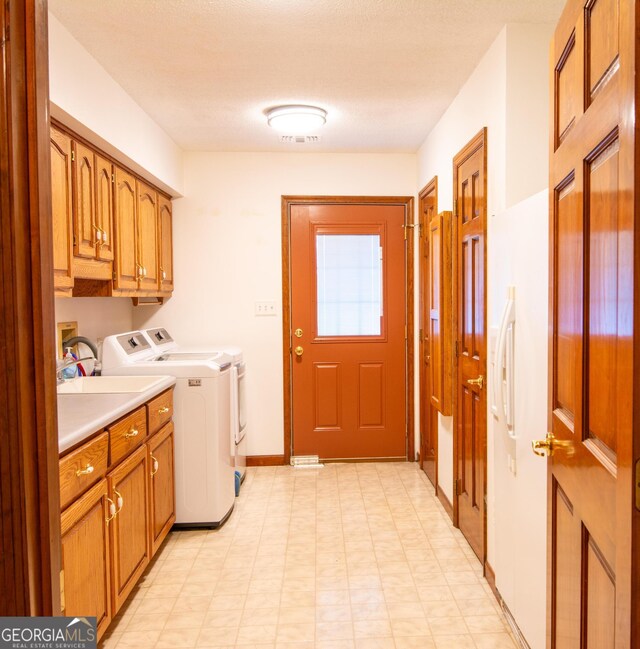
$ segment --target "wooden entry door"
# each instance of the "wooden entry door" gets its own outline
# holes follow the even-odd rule
[[[487,409],[486,388],[487,365],[486,316],[486,129],[484,129],[454,158],[454,213],[456,217],[456,270],[457,314],[456,433],[454,443],[454,473],[455,479],[454,520],[483,564],[486,556],[486,413]]]
[[[431,404],[432,387],[431,382],[431,293],[430,289],[433,278],[430,272],[430,256],[429,235],[431,222],[437,215],[437,177],[434,177],[419,194],[419,243],[420,331],[419,373],[420,381],[420,455],[421,466],[433,485],[437,487],[437,444],[438,428],[437,411]]]
[[[406,378],[406,337],[405,228],[406,206],[395,204],[325,204],[295,204],[290,207],[291,383],[293,455],[318,455],[321,459],[406,458],[407,429]]]
[[[638,380],[634,381],[634,365],[637,360],[637,284],[639,261],[634,255],[634,240],[638,241],[636,176],[635,97],[637,3],[632,0],[569,0],[553,37],[551,69],[552,95],[550,181],[550,436],[533,444],[538,454],[548,455],[548,547],[549,551],[548,618],[549,647],[556,649],[601,648],[631,649],[640,646],[639,521],[636,478],[632,474],[639,456]]]

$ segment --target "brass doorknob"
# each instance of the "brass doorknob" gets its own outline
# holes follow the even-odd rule
[[[303,347],[301,346],[297,346],[294,351],[297,356],[299,357],[303,355],[304,351]]]
[[[478,378],[474,379],[467,379],[467,383],[470,385],[475,385],[479,387],[479,389],[483,389],[484,379],[483,375],[480,375]]]
[[[555,451],[559,449],[565,450],[570,456],[574,454],[573,442],[566,440],[558,440],[550,431],[546,436],[544,440],[536,440],[532,441],[532,449],[535,454],[540,457],[548,457],[554,455]]]

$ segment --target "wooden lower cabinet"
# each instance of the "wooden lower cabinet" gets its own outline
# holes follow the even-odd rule
[[[149,455],[150,477],[150,502],[152,555],[156,552],[175,521],[175,492],[174,469],[174,428],[171,421],[161,429],[150,441],[147,446]]]
[[[110,526],[111,560],[113,587],[113,609],[115,613],[120,608],[144,571],[150,560],[150,542],[149,533],[150,523],[148,479],[149,471],[148,451],[146,446],[142,446],[108,475],[108,484],[110,497],[117,505],[117,512]]]
[[[88,439],[60,458],[61,502],[65,508],[61,515],[64,615],[80,616],[97,616],[99,640],[144,572],[153,556],[159,549],[175,521],[174,428],[170,418],[173,411],[173,390],[169,389]],[[153,433],[147,438],[147,430]]]
[[[63,613],[67,616],[97,616],[98,637],[102,635],[111,621],[113,613],[111,598],[111,569],[107,490],[107,480],[103,479],[64,511],[61,517],[61,531],[62,565],[64,572],[64,592]]]

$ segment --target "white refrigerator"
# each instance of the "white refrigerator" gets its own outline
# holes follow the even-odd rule
[[[548,194],[545,190],[490,218],[488,234],[488,320],[490,328],[488,370],[488,463],[494,476],[492,493],[488,493],[488,559],[495,572],[497,587],[514,621],[531,649],[544,649],[546,642],[546,462],[532,453],[531,440],[544,438],[547,430],[548,242]],[[495,358],[499,341],[501,354]]]

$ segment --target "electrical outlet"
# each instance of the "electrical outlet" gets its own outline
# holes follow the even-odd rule
[[[276,305],[274,301],[260,301],[255,303],[255,316],[276,316]]]

